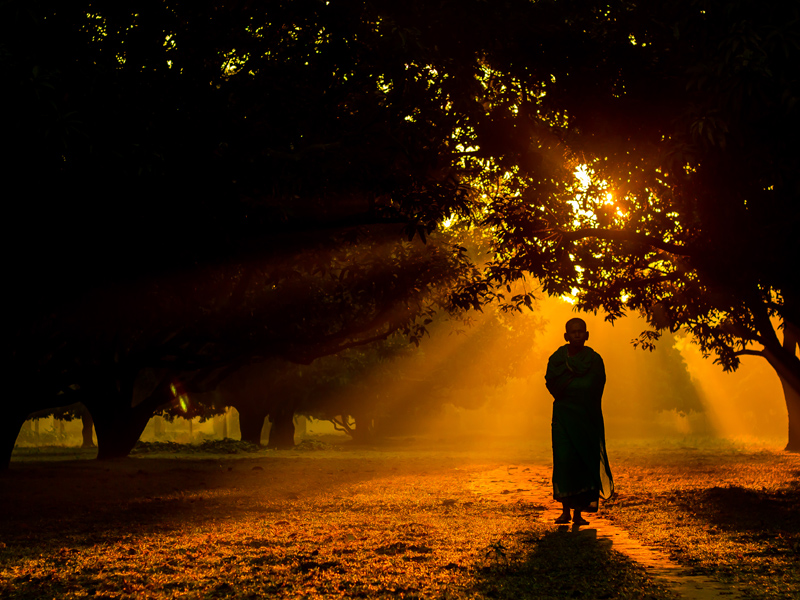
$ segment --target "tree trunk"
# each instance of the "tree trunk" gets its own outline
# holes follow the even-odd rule
[[[239,413],[239,421],[241,437],[241,441],[248,442],[261,445],[261,433],[267,414],[266,409],[260,406],[238,405],[233,405]]]
[[[783,339],[779,340],[766,308],[759,303],[749,304],[763,348],[760,352],[775,370],[780,379],[784,393],[784,397],[787,407],[789,426],[789,439],[785,450],[793,452],[800,452],[800,402],[798,396],[800,392],[800,361],[795,350],[800,342],[800,327],[795,321],[787,319],[785,315],[782,323]],[[789,304],[787,296],[787,307],[797,306],[796,302]],[[787,314],[796,314],[791,309]]]
[[[17,413],[2,417],[4,418],[0,419],[0,471],[8,469],[10,465],[10,461],[16,441],[23,424],[25,423],[27,414]]]
[[[268,447],[276,449],[292,449],[295,445],[294,438],[295,432],[293,407],[283,407],[270,414],[270,420],[272,424],[269,434]]]
[[[81,414],[82,428],[82,448],[94,448],[95,444],[93,438],[94,423],[91,414],[86,410]]]
[[[102,460],[127,457],[138,441],[152,415],[152,411],[144,408],[141,404],[133,408],[117,402],[113,399],[109,399],[105,405],[96,404],[90,408],[94,422],[97,438],[98,452],[97,459]]]
[[[372,417],[367,414],[352,415],[355,422],[355,428],[352,433],[353,441],[359,444],[371,444],[374,440],[374,425]]]
[[[133,390],[137,372],[131,370],[116,377],[108,376],[104,377],[100,376],[84,402],[92,416],[97,438],[98,452],[97,459],[102,460],[127,457],[139,439],[156,408],[166,403],[170,398],[167,384],[160,385],[146,398],[135,406],[131,406],[133,398]]]
[[[783,339],[779,340],[766,309],[759,303],[749,303],[763,346],[761,353],[775,370],[779,377],[783,388],[787,409],[789,425],[789,438],[785,451],[800,452],[800,360],[797,355],[797,348],[800,343],[800,327],[794,318],[788,318],[784,314],[783,323]],[[788,293],[786,297],[787,314],[796,316],[798,303],[791,301]]]
[[[783,389],[788,415],[788,442],[785,451],[800,453],[800,392],[796,389],[789,385],[785,379],[781,378],[781,382]]]
[[[229,437],[228,430],[228,413],[226,408],[226,412],[213,418],[214,434],[219,436],[223,439],[227,439]]]
[[[780,377],[788,414],[788,441],[785,451],[800,453],[800,389],[796,386],[786,377]],[[792,355],[796,355],[796,348],[800,342],[800,332],[794,324],[786,321],[785,320],[782,344],[783,348]]]

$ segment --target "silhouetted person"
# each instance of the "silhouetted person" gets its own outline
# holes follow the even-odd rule
[[[569,523],[571,508],[574,512],[572,518],[573,524],[582,525],[589,523],[582,517],[582,512],[594,512],[598,510],[599,496],[606,500],[613,492],[613,481],[606,452],[601,400],[606,378],[603,361],[599,354],[585,344],[589,336],[586,324],[582,319],[574,318],[567,322],[564,338],[568,343],[560,348],[550,357],[545,377],[547,388],[554,397],[552,424],[553,470],[553,484],[554,498],[562,504],[563,511],[555,523]]]

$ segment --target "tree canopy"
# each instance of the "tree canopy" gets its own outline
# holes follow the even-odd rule
[[[713,353],[725,369],[736,369],[741,355],[758,354],[768,359],[785,384],[790,415],[790,449],[800,449],[800,359],[797,354],[800,238],[797,234],[800,156],[794,134],[798,129],[800,34],[798,6],[787,4],[764,7],[745,0],[736,2],[604,3],[572,14],[562,42],[574,54],[565,61],[546,61],[553,76],[534,109],[527,109],[528,130],[552,168],[526,172],[510,170],[505,189],[492,196],[485,222],[496,235],[496,260],[485,275],[486,282],[503,283],[528,272],[540,280],[548,294],[571,294],[581,310],[604,310],[612,320],[634,310],[646,313],[654,331],[644,332],[639,342],[649,347],[663,330],[688,330],[707,355]],[[534,84],[525,84],[526,59],[539,62],[560,47],[541,44],[509,69],[521,78],[514,92],[521,115]]]
[[[107,398],[127,389],[115,403],[130,408],[133,382],[143,367],[185,372],[268,356],[304,362],[401,331],[418,342],[432,311],[477,308],[497,299],[511,309],[533,304],[531,288],[515,293],[510,285],[532,275],[553,295],[572,294],[582,310],[604,309],[614,319],[631,310],[646,312],[654,329],[641,340],[649,345],[662,329],[686,329],[728,369],[736,368],[741,354],[763,353],[787,384],[792,448],[800,445],[800,362],[795,351],[798,335],[798,153],[792,134],[797,128],[798,7],[792,5],[680,0],[656,4],[625,1],[422,2],[286,0],[266,4],[180,1],[60,2],[4,2],[0,28],[0,75],[16,90],[4,140],[14,151],[6,182],[24,182],[7,209],[14,225],[12,274],[14,323],[8,355],[15,375],[12,394],[21,414],[43,407],[59,393],[106,382],[90,395]],[[490,262],[467,251],[460,235],[479,226],[494,249]]]
[[[17,150],[8,167],[14,178],[27,182],[27,195],[9,205],[16,259],[11,266],[15,318],[8,355],[15,374],[11,404],[17,418],[54,401],[59,392],[76,389],[95,412],[119,407],[105,418],[95,418],[99,436],[132,408],[144,414],[170,398],[165,376],[146,402],[130,406],[136,379],[143,369],[160,369],[177,374],[271,356],[303,362],[401,330],[417,343],[432,309],[459,309],[446,294],[473,276],[473,267],[453,228],[431,237],[446,219],[469,220],[477,208],[475,188],[464,175],[475,173],[476,138],[497,135],[480,101],[486,78],[477,50],[491,38],[483,35],[464,45],[462,25],[477,33],[491,12],[477,2],[454,23],[446,7],[421,3],[399,10],[390,3],[279,2],[268,5],[167,2],[129,3],[4,3],[0,71],[17,89],[6,142]]]

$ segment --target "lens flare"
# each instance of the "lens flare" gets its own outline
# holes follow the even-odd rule
[[[177,399],[179,405],[184,413],[188,412],[190,406],[189,395],[178,389],[180,388],[173,382],[170,386],[170,390],[172,394],[174,399]]]

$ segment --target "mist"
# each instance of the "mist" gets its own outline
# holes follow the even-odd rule
[[[373,435],[371,442],[386,439],[445,441],[468,447],[485,445],[488,438],[520,439],[544,446],[550,443],[551,398],[543,382],[548,357],[563,343],[564,322],[577,315],[586,320],[590,336],[588,344],[603,356],[607,377],[603,408],[608,445],[630,441],[691,444],[718,439],[779,446],[785,442],[788,420],[779,379],[765,360],[745,356],[738,371],[726,374],[711,358],[705,359],[689,337],[665,334],[652,352],[633,347],[631,340],[648,327],[642,318],[629,315],[611,324],[601,315],[576,313],[572,305],[558,298],[540,298],[534,311],[504,314],[491,307],[469,317],[468,322],[438,318],[418,347],[400,338],[372,354],[325,357],[304,368],[287,362],[283,370],[300,369],[294,392],[314,400],[296,405],[295,432],[297,443],[305,438],[350,439],[327,420],[349,414]],[[173,440],[185,443],[240,436],[238,411],[229,407],[227,421],[177,418],[172,424],[155,415],[141,437],[143,441]],[[20,436],[18,445],[77,444],[80,437],[80,419],[66,423],[49,418],[41,427],[29,420]],[[246,387],[234,379],[223,384],[220,394],[247,393],[265,398],[276,397],[276,384],[266,370],[254,365],[248,368]],[[332,372],[344,382],[318,390],[300,388],[312,385],[315,376],[330,379]],[[268,439],[270,423],[265,421],[261,440]]]
[[[779,379],[765,359],[744,356],[738,371],[726,373],[710,357],[706,359],[688,337],[665,334],[652,352],[633,347],[631,341],[647,328],[644,318],[629,315],[611,324],[601,314],[576,313],[568,302],[555,298],[544,298],[539,301],[537,312],[542,321],[542,328],[531,342],[531,353],[525,359],[525,377],[515,377],[488,393],[485,405],[471,411],[451,406],[444,411],[443,434],[475,435],[490,432],[513,437],[525,437],[533,441],[548,442],[552,399],[543,384],[548,356],[563,344],[564,325],[569,318],[579,316],[586,321],[590,335],[587,344],[602,355],[608,377],[602,403],[608,444],[625,440],[695,441],[719,439],[779,446],[785,444],[788,418]]]

